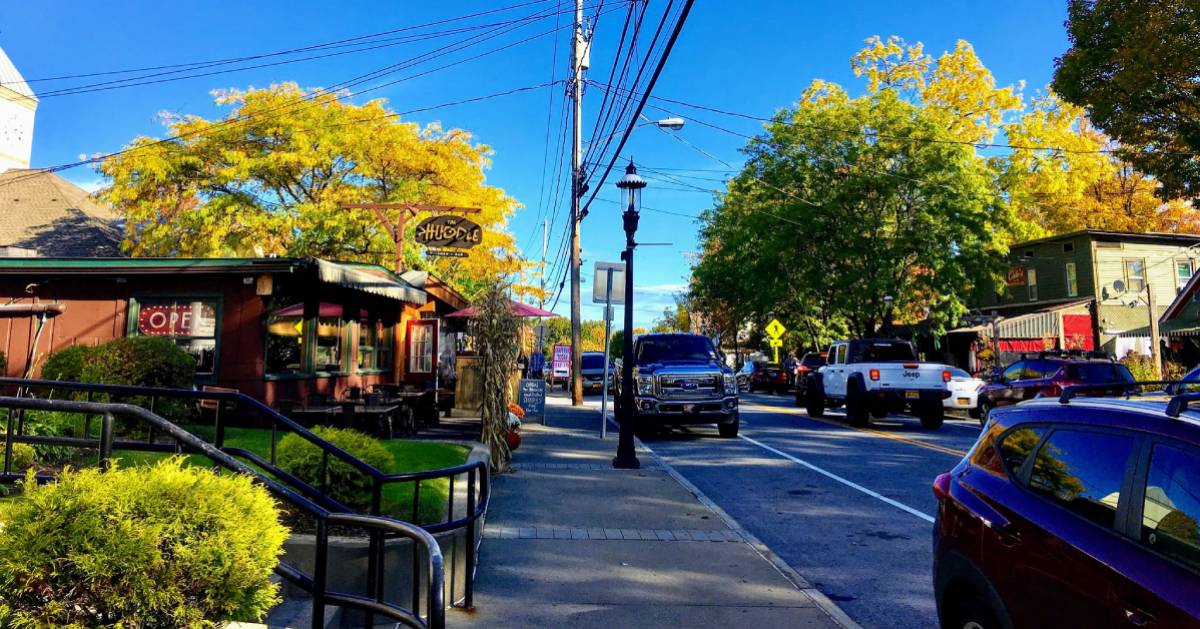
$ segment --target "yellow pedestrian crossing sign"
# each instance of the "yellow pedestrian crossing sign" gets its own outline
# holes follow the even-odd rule
[[[786,332],[786,328],[775,318],[764,328],[768,335],[772,337],[769,344],[774,350],[774,362],[779,364],[779,350],[783,343],[780,337]]]

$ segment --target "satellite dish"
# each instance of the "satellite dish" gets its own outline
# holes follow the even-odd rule
[[[1123,280],[1118,279],[1113,282],[1113,288],[1117,293],[1121,293],[1126,292],[1126,286]]]

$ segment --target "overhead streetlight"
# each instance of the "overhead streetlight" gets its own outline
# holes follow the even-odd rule
[[[634,129],[649,126],[655,126],[661,129],[675,131],[681,130],[684,126],[686,121],[681,117],[671,117],[658,120],[651,120],[643,114],[639,116],[645,121],[633,127]],[[619,130],[591,141],[589,145],[604,141],[625,131]]]
[[[637,469],[641,465],[636,456],[634,444],[634,406],[636,402],[634,395],[633,364],[633,263],[636,233],[638,225],[642,191],[647,185],[646,180],[637,175],[636,168],[631,159],[625,174],[615,185],[621,190],[625,209],[622,215],[627,247],[621,256],[625,264],[625,285],[623,346],[621,402],[619,416],[619,437],[617,454],[612,461],[612,467],[620,469]]]

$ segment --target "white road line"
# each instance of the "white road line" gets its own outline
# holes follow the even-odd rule
[[[738,435],[741,439],[793,462],[858,491],[924,520],[930,523],[935,521],[934,517],[887,497],[845,478],[821,468],[803,460],[744,435]]]

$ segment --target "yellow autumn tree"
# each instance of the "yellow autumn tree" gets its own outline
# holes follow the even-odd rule
[[[214,92],[216,104],[232,109],[223,120],[208,120],[195,116],[163,116],[168,141],[141,136],[98,167],[109,183],[100,195],[125,217],[123,249],[132,256],[310,256],[377,263],[394,266],[394,240],[372,211],[343,208],[347,204],[371,202],[416,203],[479,208],[470,218],[484,228],[484,240],[463,258],[427,258],[418,246],[405,247],[405,268],[429,269],[471,294],[488,278],[522,271],[525,264],[516,257],[514,238],[503,229],[518,203],[499,188],[486,184],[491,149],[474,141],[468,131],[404,122],[379,99],[358,106],[345,102],[344,94],[305,90],[290,82],[265,88]],[[407,223],[406,242],[411,243],[419,215]]]

